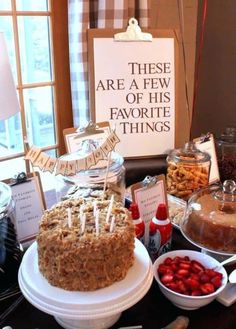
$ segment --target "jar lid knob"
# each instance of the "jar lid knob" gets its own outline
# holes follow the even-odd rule
[[[223,184],[223,187],[224,193],[230,194],[234,194],[236,191],[236,185],[235,181],[231,180],[225,180]]]

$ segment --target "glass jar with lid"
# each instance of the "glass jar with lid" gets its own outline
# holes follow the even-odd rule
[[[0,292],[4,298],[4,292],[12,286],[12,285],[17,283],[17,276],[22,256],[22,252],[20,246],[18,242],[14,224],[15,224],[15,218],[14,203],[12,198],[12,194],[10,186],[0,181]]]
[[[167,182],[167,192],[172,195],[187,200],[191,196],[193,192],[201,188],[208,186],[209,181],[210,163],[210,157],[208,153],[202,152],[198,150],[193,142],[186,143],[184,148],[172,150],[167,157],[167,174],[166,178]]]
[[[227,127],[225,131],[225,132],[222,133],[220,137],[216,139],[216,149],[219,169],[221,181],[223,182],[223,181],[232,179],[232,180],[236,181],[236,127]]]
[[[125,169],[123,165],[124,161],[123,157],[116,152],[112,151],[109,160],[109,154],[108,159],[100,160],[96,165],[91,167],[88,169],[78,171],[74,176],[69,176],[57,175],[57,199],[58,201],[70,198],[77,198],[81,197],[90,198],[97,198],[110,199],[111,195],[114,195],[115,200],[124,204],[125,196]],[[63,155],[59,158],[66,161],[79,160],[94,151],[97,146],[95,141],[87,140],[83,142],[83,147],[77,152]]]
[[[184,218],[180,224],[181,230],[184,236],[191,242],[199,247],[211,252],[225,255],[228,254],[236,254],[236,183],[230,179],[221,184],[213,185],[194,193],[188,201],[187,212],[186,210]]]

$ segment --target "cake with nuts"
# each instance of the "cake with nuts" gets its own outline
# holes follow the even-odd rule
[[[38,251],[38,260],[39,270],[51,285],[59,287],[66,290],[76,291],[91,291],[111,285],[115,282],[124,279],[129,269],[134,264],[134,238],[135,236],[133,223],[128,210],[113,200],[97,201],[82,199],[76,199],[63,201],[57,204],[51,210],[46,210],[40,222],[39,233],[37,237]]]
[[[215,251],[232,254],[236,253],[236,203],[232,202],[228,203],[220,202],[209,194],[201,194],[196,202],[192,204],[192,208],[187,219],[185,221],[182,228],[185,234],[193,241],[201,246],[209,249]]]

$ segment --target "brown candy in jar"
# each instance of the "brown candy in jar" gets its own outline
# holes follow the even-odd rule
[[[193,142],[186,143],[184,148],[180,149],[175,149],[171,151],[167,158],[167,174],[166,178],[167,184],[167,192],[170,194],[183,199],[186,200],[191,196],[193,192],[201,188],[208,186],[209,181],[210,161],[210,157],[207,153],[199,151]]]
[[[225,131],[225,132],[222,133],[220,137],[216,139],[216,147],[218,163],[219,168],[220,176],[222,182],[226,180],[232,180],[236,181],[236,127],[227,127]]]

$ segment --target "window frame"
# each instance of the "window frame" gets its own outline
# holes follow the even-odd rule
[[[65,153],[65,147],[63,134],[63,130],[73,126],[72,106],[71,97],[70,79],[69,56],[68,25],[68,14],[67,16],[68,7],[67,0],[48,0],[49,6],[48,11],[17,11],[16,6],[16,0],[11,0],[12,10],[8,11],[0,11],[0,16],[12,16],[16,62],[17,74],[17,88],[19,95],[19,100],[21,111],[21,122],[23,139],[27,139],[26,119],[23,96],[24,90],[31,88],[50,86],[53,86],[53,94],[56,143],[47,147],[42,148],[43,151],[55,150],[58,156]],[[18,25],[17,18],[19,16],[45,16],[49,17],[50,37],[50,55],[52,70],[52,80],[47,82],[27,83],[28,84],[23,83],[21,68],[21,57],[19,43]],[[16,153],[8,156],[0,157],[0,162],[11,160],[24,156],[27,151],[26,146],[28,145],[24,144],[24,152]],[[26,172],[30,172],[29,163],[26,163]]]

